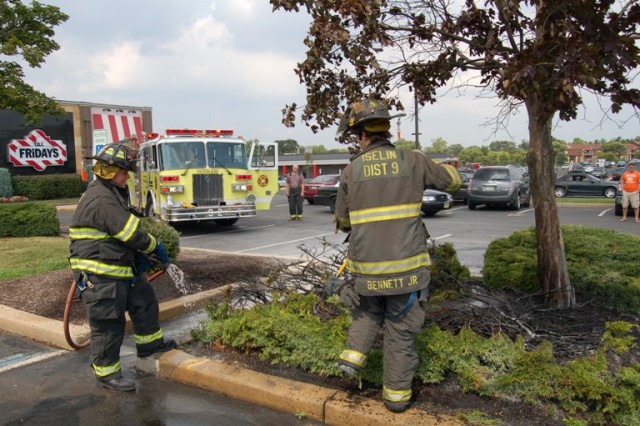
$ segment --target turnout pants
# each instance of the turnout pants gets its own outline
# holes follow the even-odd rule
[[[301,219],[303,216],[303,202],[304,200],[301,193],[301,188],[300,187],[296,188],[289,188],[289,195],[288,199],[290,219]]]
[[[383,363],[383,399],[390,402],[400,404],[408,404],[411,398],[411,384],[418,366],[418,357],[414,342],[416,334],[421,330],[425,317],[425,313],[419,302],[415,301],[410,309],[403,315],[398,318],[393,318],[394,314],[401,312],[409,300],[410,294],[401,295],[361,297],[360,307],[352,310],[353,322],[348,334],[347,349],[340,356],[340,361],[357,369],[361,369],[365,365],[367,355],[375,343],[380,328],[384,326]]]
[[[107,381],[121,376],[120,359],[120,348],[124,339],[126,322],[125,311],[128,311],[132,322],[137,351],[150,349],[162,344],[164,340],[159,324],[159,306],[153,288],[146,279],[145,275],[139,275],[137,283],[133,286],[131,280],[120,280],[92,275],[87,275],[92,286],[88,285],[81,295],[90,326],[91,356],[92,367],[98,380]]]

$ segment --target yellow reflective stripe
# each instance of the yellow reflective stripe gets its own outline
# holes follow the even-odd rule
[[[345,361],[360,367],[364,367],[365,362],[367,357],[365,354],[352,350],[345,350],[340,354],[339,358]]]
[[[157,245],[157,241],[153,235],[149,234],[149,236],[151,240],[149,245],[146,249],[142,250],[146,253],[151,253],[156,250]]]
[[[420,216],[421,203],[411,203],[409,204],[396,205],[357,210],[350,212],[351,225],[359,224],[378,221],[399,219],[416,217]]]
[[[428,266],[431,264],[429,254],[425,252],[417,255],[401,259],[389,261],[369,262],[364,262],[354,261],[350,259],[347,260],[347,267],[351,272],[367,275],[380,275],[401,273]]]
[[[132,267],[126,266],[112,265],[88,259],[72,258],[69,259],[71,270],[80,270],[98,275],[106,275],[121,278],[131,278],[134,276]]]
[[[338,223],[339,229],[346,229],[351,228],[351,222],[350,218],[344,218],[337,216],[336,216]]]
[[[121,362],[119,361],[114,364],[109,366],[98,366],[92,363],[92,367],[96,375],[102,377],[118,372],[121,368]]]
[[[400,390],[392,390],[383,385],[383,398],[389,401],[396,402],[406,402],[410,401],[412,394],[412,389]]]
[[[127,222],[122,230],[113,236],[115,238],[120,240],[124,242],[128,241],[134,234],[138,227],[140,222],[139,218],[132,214],[131,214]]]
[[[445,163],[443,166],[447,172],[448,172],[452,179],[452,183],[444,191],[449,193],[457,191],[461,186],[462,183],[460,175],[454,167]]]
[[[93,239],[95,240],[108,238],[110,236],[106,233],[98,230],[94,228],[85,227],[87,228],[69,227],[69,237],[76,240],[83,239]]]
[[[148,335],[140,335],[134,334],[135,343],[139,345],[148,344],[163,338],[163,334],[161,329],[158,330],[158,331],[152,334]]]

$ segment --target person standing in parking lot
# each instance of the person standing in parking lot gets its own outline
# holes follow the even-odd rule
[[[303,219],[303,204],[304,180],[302,175],[299,171],[299,165],[293,165],[291,174],[287,178],[287,183],[285,189],[285,194],[288,198],[289,208],[289,221],[297,220],[302,221]]]
[[[337,135],[353,135],[362,150],[345,169],[341,177],[336,204],[336,221],[338,229],[349,233],[349,246],[346,267],[355,277],[354,282],[346,282],[338,291],[341,300],[351,311],[353,321],[348,333],[347,348],[339,355],[338,368],[352,378],[364,367],[368,353],[376,342],[380,328],[384,328],[383,363],[383,401],[386,408],[394,412],[402,412],[408,408],[412,399],[412,381],[418,366],[418,357],[414,341],[424,322],[425,316],[426,291],[430,280],[430,259],[427,246],[428,234],[421,217],[422,193],[427,187],[454,193],[461,185],[460,176],[453,166],[446,164],[438,165],[418,151],[405,151],[397,149],[390,141],[390,116],[386,103],[372,98],[350,105],[342,118]]]
[[[620,180],[623,193],[622,194],[622,199],[623,217],[619,220],[622,222],[626,221],[627,213],[629,205],[634,209],[635,220],[636,224],[640,222],[639,213],[640,201],[639,197],[640,181],[640,172],[636,170],[636,163],[629,163],[627,171],[623,173]]]

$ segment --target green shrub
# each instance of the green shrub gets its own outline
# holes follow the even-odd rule
[[[59,174],[57,175],[19,176],[12,176],[12,182],[14,190],[14,194],[25,196],[32,200],[43,200],[59,198],[67,198],[80,196],[86,190],[86,183],[82,181],[81,177],[76,174]]]
[[[463,329],[456,335],[435,326],[422,330],[416,338],[416,348],[420,361],[415,379],[424,384],[437,384],[454,375],[464,391],[481,395],[515,397],[530,403],[560,407],[569,417],[564,421],[573,424],[606,424],[637,425],[640,420],[640,364],[621,360],[620,355],[629,351],[640,328],[637,324],[617,322],[607,324],[601,346],[595,354],[576,359],[564,365],[555,358],[550,342],[544,342],[532,350],[526,350],[524,340],[520,338],[514,342],[504,335],[498,334],[490,338],[483,338],[469,329]],[[228,303],[212,304],[207,307],[210,320],[192,332],[194,337],[206,343],[216,342],[246,352],[256,352],[261,359],[274,364],[299,367],[322,376],[340,375],[335,363],[346,342],[346,335],[351,319],[346,309],[337,318],[323,319],[313,314],[320,298],[314,294],[273,295],[275,302],[257,305],[247,310],[231,310]],[[378,348],[368,354],[367,364],[360,378],[378,385],[382,383],[382,354]],[[609,364],[606,353],[619,360]]]
[[[586,299],[592,299],[618,310],[637,314],[640,313],[640,264],[637,253],[640,242],[640,237],[621,233],[607,229],[564,225],[562,228],[567,266],[571,283],[579,294]],[[516,288],[532,293],[540,291],[537,279],[537,260],[535,231],[531,228],[524,231],[515,232],[511,236],[493,241],[485,252],[483,273],[484,282],[487,287],[496,289],[505,288]]]
[[[192,332],[195,337],[205,342],[218,341],[223,344],[246,351],[256,351],[261,359],[277,364],[300,367],[323,376],[338,375],[339,371],[336,365],[336,361],[346,342],[346,334],[351,318],[345,309],[339,317],[324,321],[314,314],[314,307],[320,299],[316,294],[303,295],[290,293],[281,298],[275,294],[275,302],[264,305],[257,305],[249,310],[231,311],[228,304],[208,305],[207,310],[211,318],[210,322]]]
[[[0,168],[0,197],[13,197],[13,186],[11,181],[11,177],[8,169],[4,168]]]
[[[21,237],[44,236],[56,236],[60,234],[60,224],[57,215],[57,211],[55,207],[43,204],[29,203],[20,203],[16,204],[4,204],[0,205],[0,237]]]
[[[162,242],[166,250],[172,261],[176,260],[180,252],[179,237],[179,233],[172,227],[169,224],[146,217],[141,219],[141,224],[142,228],[152,235],[158,240]]]

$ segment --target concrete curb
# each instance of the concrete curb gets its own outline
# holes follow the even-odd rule
[[[66,341],[63,322],[18,310],[4,305],[0,305],[0,329],[60,348],[68,350],[74,350]],[[206,305],[208,301],[219,295],[224,293],[237,284],[231,284],[214,289],[160,303],[160,320],[165,321],[179,317],[189,312],[200,309]],[[70,334],[75,342],[84,342],[89,338],[90,332],[88,325],[81,326],[70,324]],[[126,330],[131,331],[131,323],[127,313],[127,321]]]
[[[216,392],[255,404],[333,425],[408,425],[462,425],[460,421],[450,416],[434,416],[420,410],[410,409],[403,413],[397,414],[389,412],[382,403],[365,398],[350,395],[341,391],[273,376],[245,369],[219,361],[195,357],[177,349],[161,355],[152,362],[145,360],[138,362],[138,367],[146,371],[155,373],[158,377]]]

